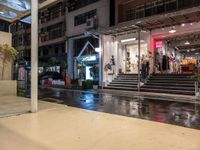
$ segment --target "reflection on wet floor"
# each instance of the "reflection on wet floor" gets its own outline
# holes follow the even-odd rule
[[[51,99],[47,100],[49,101],[68,105],[69,106],[81,108],[89,110],[97,111],[115,114],[144,119],[155,121],[163,123],[167,123],[191,128],[200,129],[200,104],[196,103],[192,103],[180,102],[162,100],[159,98],[153,97],[145,97],[139,96],[133,97],[115,95],[107,93],[91,93],[72,91],[56,90],[44,89],[40,91],[40,97],[42,98],[46,97],[58,99],[62,101],[55,101]]]

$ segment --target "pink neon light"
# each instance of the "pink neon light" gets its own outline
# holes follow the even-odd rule
[[[163,46],[163,42],[162,41],[158,41],[155,43],[155,47],[158,48],[162,48]]]

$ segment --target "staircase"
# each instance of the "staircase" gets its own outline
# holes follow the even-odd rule
[[[156,74],[151,76],[147,83],[146,83],[141,87],[141,91],[144,92],[164,93],[174,94],[191,95],[195,95],[195,81],[196,80],[192,79],[192,75],[182,74]]]
[[[137,78],[138,80],[138,75],[136,74],[118,74],[118,75],[112,82],[107,85],[108,86],[104,88],[107,89],[125,90],[136,91],[137,91],[137,86],[138,82]]]

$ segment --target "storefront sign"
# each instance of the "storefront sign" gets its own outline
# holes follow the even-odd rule
[[[161,41],[157,41],[156,44],[156,48],[162,48],[163,46],[163,42]]]

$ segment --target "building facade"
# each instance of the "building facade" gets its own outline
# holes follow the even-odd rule
[[[66,60],[65,34],[66,30],[65,19],[65,1],[63,0],[59,0],[57,1],[44,7],[39,10],[39,52],[38,50],[40,66],[46,65],[49,59],[53,58],[57,60],[58,62],[59,63]],[[21,57],[27,60],[28,61],[30,61],[30,57],[31,33],[31,20],[29,16],[25,17],[20,20],[14,22],[11,26],[11,32],[13,36],[13,39],[12,44],[19,52],[19,57]]]
[[[40,9],[39,34],[39,56],[41,61],[46,62],[51,58],[55,58],[58,60],[66,60],[68,68],[68,76],[74,79],[79,79],[83,81],[90,80],[96,81],[101,86],[108,86],[119,74],[132,74],[141,75],[136,78],[144,78],[144,84],[149,76],[156,73],[164,74],[181,73],[186,73],[181,70],[191,71],[186,64],[183,68],[180,63],[173,63],[177,61],[182,62],[177,56],[182,55],[180,58],[184,59],[185,53],[175,51],[175,47],[184,50],[195,49],[195,54],[199,53],[198,44],[191,44],[190,40],[194,39],[194,33],[199,32],[199,10],[200,2],[197,0],[144,0],[139,1],[135,0],[89,0],[85,1],[81,0],[60,0],[48,6]],[[184,43],[188,40],[187,45],[173,42],[183,36],[184,36],[182,43]],[[24,39],[28,39],[30,33],[22,31]],[[24,41],[19,35],[17,44]],[[136,88],[140,87],[140,82],[137,81]],[[187,38],[190,33],[192,38]],[[198,58],[189,56],[194,58],[194,62]],[[23,28],[28,28],[25,24]],[[178,66],[175,70],[174,66]],[[144,76],[144,70],[146,75]],[[145,67],[149,69],[144,69]]]
[[[106,88],[128,90],[139,90],[151,92],[183,93],[194,94],[194,89],[193,80],[184,87],[181,83],[177,83],[178,74],[184,75],[183,79],[187,74],[193,74],[198,71],[199,53],[198,39],[199,27],[198,9],[200,2],[197,0],[188,1],[190,0],[148,0],[144,1],[128,0],[115,0],[115,7],[114,11],[115,19],[115,25],[99,31],[103,36],[103,64],[104,70],[102,83]],[[167,84],[161,79],[165,79],[169,80]],[[125,75],[132,75],[132,77],[128,76]]]
[[[65,21],[65,1],[61,0],[57,1],[57,2],[47,6],[41,9],[39,13],[39,35],[40,33],[39,40],[39,59],[44,63],[48,61],[50,57],[51,58],[56,58],[58,62],[59,61],[65,61],[66,59],[65,37],[66,28]]]
[[[103,72],[102,67],[102,57],[101,53],[97,51],[97,48],[101,47],[101,35],[97,32],[99,28],[109,27],[110,23],[110,1],[106,0],[95,0],[83,1],[80,0],[76,1],[68,1],[68,5],[66,13],[67,34],[66,35],[68,39],[67,41],[68,49],[68,75],[73,78],[77,78],[84,81],[89,80],[93,80],[100,84],[102,79],[101,78]]]

